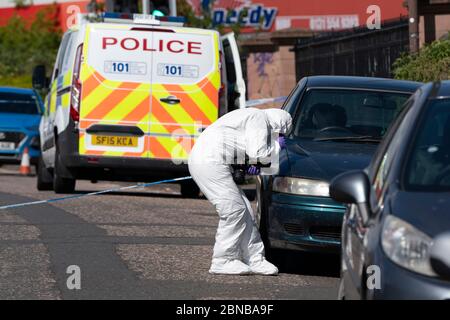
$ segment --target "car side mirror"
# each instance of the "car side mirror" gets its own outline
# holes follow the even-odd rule
[[[350,171],[339,175],[332,180],[330,184],[330,196],[335,200],[342,203],[357,205],[364,225],[366,225],[369,219],[369,208],[370,186],[370,182],[366,173],[361,170],[356,171]]]
[[[450,232],[446,232],[438,236],[434,239],[430,254],[430,259],[431,265],[435,273],[445,280],[450,280],[450,254],[449,256],[450,248]]]
[[[32,85],[34,89],[39,90],[45,89],[48,88],[48,83],[49,81],[46,75],[46,69],[45,65],[38,65],[33,69],[32,80]]]

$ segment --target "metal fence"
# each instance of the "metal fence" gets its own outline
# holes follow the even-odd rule
[[[408,21],[405,17],[394,21],[387,21],[377,30],[369,30],[366,26],[353,29],[350,31],[342,31],[330,33],[316,37],[307,39],[299,39],[294,47],[296,64],[296,73],[297,81],[305,76],[316,75],[346,75],[363,76],[392,77],[392,65],[397,58],[404,52],[409,51],[409,44]]]

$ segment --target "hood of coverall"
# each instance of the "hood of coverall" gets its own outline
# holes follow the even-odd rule
[[[287,112],[283,110],[279,109],[272,108],[270,109],[262,109],[262,110],[266,115],[270,126],[273,132],[279,133],[281,134],[285,134],[289,133],[292,127],[292,119],[291,115]]]

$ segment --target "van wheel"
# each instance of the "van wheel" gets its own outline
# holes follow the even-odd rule
[[[43,160],[42,155],[40,156],[39,156],[36,168],[37,168],[37,189],[40,191],[46,191],[53,190],[53,176],[50,170],[47,169],[44,164]]]
[[[60,194],[64,193],[65,194],[72,193],[76,190],[75,189],[76,180],[72,178],[65,178],[60,176],[59,172],[60,172],[66,169],[62,163],[61,164],[60,155],[57,147],[56,151],[55,158],[55,165],[53,177],[53,188],[55,192],[55,193]]]
[[[194,181],[183,181],[181,184],[181,195],[185,198],[198,198],[199,196],[200,189],[199,188]]]

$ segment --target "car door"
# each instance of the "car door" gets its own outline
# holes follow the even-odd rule
[[[365,298],[367,291],[366,283],[368,262],[366,261],[367,251],[367,234],[373,226],[366,226],[363,222],[357,205],[351,205],[344,218],[342,244],[344,267],[349,276],[347,281],[354,281],[353,285],[345,286],[348,288],[357,288],[356,292],[346,291],[346,299],[359,298]],[[410,108],[413,104],[415,100],[411,99],[407,101],[404,109],[393,123],[376,153],[368,170],[368,174],[371,181],[370,209],[371,217],[375,222],[375,216],[383,211],[384,201],[384,197],[389,186],[388,177],[396,156],[398,155],[399,146],[403,140],[402,134],[395,134],[401,129],[401,125],[407,116]]]
[[[150,97],[153,53],[151,46],[153,39],[153,33],[150,28],[142,28],[131,25],[106,24],[87,24],[86,33],[82,46],[83,50],[80,75],[81,93],[79,112],[79,155],[89,155],[128,158],[147,158],[149,154],[148,142],[151,101]]]
[[[241,61],[239,50],[234,33],[229,33],[221,37],[226,73],[226,79],[228,111],[231,111],[235,109],[244,108],[246,104],[246,88]]]
[[[153,34],[153,47],[159,49],[153,53],[151,96],[151,112],[149,121],[150,133],[150,152],[148,156],[152,159],[171,160],[175,163],[185,163],[196,139],[203,130],[217,119],[219,114],[219,91],[221,86],[219,55],[219,34],[214,31],[184,28],[169,28]]]

